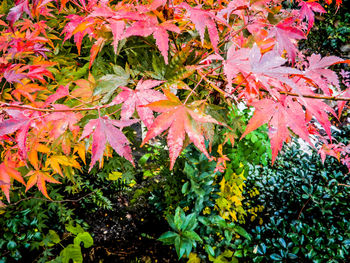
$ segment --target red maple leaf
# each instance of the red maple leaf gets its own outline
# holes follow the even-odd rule
[[[272,152],[272,165],[278,153],[281,149],[284,142],[288,140],[290,136],[289,128],[304,140],[310,143],[308,131],[305,118],[305,114],[300,104],[294,101],[289,97],[282,96],[280,101],[277,102],[267,98],[252,104],[255,108],[254,116],[250,119],[246,129],[241,138],[245,137],[249,133],[266,123],[269,123],[269,134]]]
[[[9,191],[11,187],[11,177],[24,185],[26,185],[20,173],[15,169],[15,165],[13,162],[7,161],[6,163],[4,162],[0,164],[0,187],[1,189],[4,193],[9,203],[10,201]]]
[[[80,140],[92,134],[92,157],[89,170],[91,170],[95,163],[102,158],[105,148],[107,140],[111,147],[121,156],[128,160],[134,164],[132,157],[128,139],[126,137],[121,131],[121,130],[115,127],[116,126],[122,128],[130,125],[137,122],[139,120],[113,120],[106,117],[99,118],[90,120],[85,126]]]
[[[197,101],[190,104],[184,104],[173,94],[170,91],[164,90],[167,100],[162,100],[145,105],[154,111],[163,113],[157,117],[149,129],[141,146],[148,142],[151,139],[159,135],[164,131],[168,129],[167,143],[169,148],[170,164],[170,169],[172,169],[177,158],[181,152],[184,145],[185,134],[187,134],[190,141],[194,143],[195,146],[209,158],[210,158],[205,146],[205,140],[204,138],[201,124],[206,123],[211,123],[220,124],[220,123],[202,111],[198,106],[202,101]]]
[[[140,80],[136,86],[135,90],[130,89],[126,87],[121,87],[122,91],[113,99],[112,104],[118,104],[123,103],[122,107],[121,116],[122,119],[130,119],[135,110],[136,109],[140,118],[144,123],[146,127],[150,127],[154,119],[152,110],[148,108],[139,106],[148,104],[157,101],[167,99],[164,95],[158,91],[153,90],[152,88],[164,82],[163,81],[149,80],[144,81]]]
[[[66,17],[71,21],[67,23],[62,32],[62,34],[66,34],[63,43],[74,35],[74,41],[76,45],[78,50],[78,54],[80,54],[81,48],[81,44],[84,37],[84,36],[88,34],[91,35],[93,34],[93,25],[95,21],[94,18],[86,18],[73,14]]]

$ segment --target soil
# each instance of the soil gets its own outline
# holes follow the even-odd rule
[[[118,193],[113,201],[115,207],[112,211],[100,210],[92,214],[79,214],[90,226],[89,233],[93,236],[94,242],[94,247],[84,250],[84,262],[178,262],[176,252],[170,247],[164,245],[156,239],[163,233],[169,230],[166,220],[162,220],[161,216],[155,214],[145,200],[140,199],[136,204],[130,205],[130,201],[128,195],[124,193]]]

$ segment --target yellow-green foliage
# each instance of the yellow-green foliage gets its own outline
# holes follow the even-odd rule
[[[245,198],[244,195],[244,191],[246,178],[244,176],[244,169],[243,164],[240,164],[239,168],[243,168],[242,172],[238,175],[230,169],[227,169],[225,174],[220,183],[220,192],[217,194],[220,196],[216,201],[215,209],[219,212],[220,216],[226,220],[243,223],[245,222],[245,218],[250,214],[250,220],[253,221],[258,217],[258,212],[262,212],[264,208],[261,204],[256,207],[252,207],[250,203],[242,203]],[[247,192],[251,198],[255,196],[259,195],[259,191],[255,188],[254,188],[247,191]],[[262,224],[261,218],[259,218],[259,223]]]
[[[247,179],[244,176],[244,171],[238,175],[231,171],[231,169],[228,169],[225,174],[220,183],[219,182],[220,188],[220,192],[217,194],[220,196],[216,201],[215,209],[218,211],[221,217],[227,220],[234,221],[244,221],[244,218],[247,214],[243,207],[242,201],[244,200],[243,193],[245,183],[243,182]],[[239,166],[243,166],[242,164]]]

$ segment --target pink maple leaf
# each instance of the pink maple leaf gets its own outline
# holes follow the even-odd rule
[[[7,113],[11,118],[0,121],[0,137],[4,135],[10,134],[15,132],[18,131],[17,133],[16,140],[18,144],[18,147],[22,154],[22,158],[26,158],[27,154],[26,145],[27,134],[31,124],[31,119],[24,115],[23,115],[21,111],[17,110],[11,110],[9,109],[5,111],[7,112]]]
[[[326,13],[326,12],[322,6],[318,3],[314,1],[307,1],[307,2],[300,0],[299,6],[301,6],[300,13],[300,18],[302,21],[305,17],[308,21],[308,29],[307,33],[309,33],[309,32],[312,27],[314,23],[314,12],[322,13]]]
[[[339,82],[337,74],[333,71],[327,68],[327,67],[344,60],[340,58],[335,56],[328,56],[323,58],[318,54],[313,54],[308,58],[309,66],[305,69],[304,75],[316,83],[322,90],[326,95],[331,95],[328,86],[330,84],[335,86],[339,88]]]
[[[47,98],[45,102],[45,106],[46,106],[59,99],[69,95],[69,84],[65,86],[62,85],[51,95]]]
[[[49,115],[45,117],[45,121],[54,123],[54,128],[51,130],[50,135],[51,138],[56,139],[60,136],[65,132],[67,128],[75,135],[80,131],[80,126],[76,125],[82,117],[82,115],[78,112],[69,111],[63,112],[58,112],[60,111],[56,112],[53,112],[49,114]],[[68,106],[60,104],[52,104],[52,106],[56,110],[67,110],[71,109]]]
[[[8,20],[10,25],[13,26],[14,23],[22,16],[23,12],[27,13],[31,18],[31,13],[29,9],[29,4],[28,0],[19,0],[15,1],[15,6],[11,8],[9,13],[7,17],[7,21]]]
[[[277,49],[280,55],[282,54],[285,49],[287,53],[290,60],[291,60],[294,64],[297,51],[298,50],[296,46],[295,40],[304,39],[305,37],[304,33],[293,25],[294,21],[294,18],[288,18],[280,22],[275,26],[271,28],[269,33],[269,37],[275,37],[276,41]]]
[[[284,142],[288,140],[290,136],[290,133],[288,127],[295,133],[303,139],[311,144],[305,118],[304,112],[300,104],[292,100],[292,98],[283,96],[280,101],[276,102],[270,99],[264,99],[252,104],[255,108],[254,116],[249,121],[246,129],[241,138],[245,137],[249,133],[266,123],[269,123],[269,136],[271,144],[272,154],[272,163],[273,163]]]
[[[172,31],[180,34],[180,29],[170,21],[166,21],[160,24],[158,22],[157,18],[153,16],[146,16],[143,20],[139,20],[135,22],[129,27],[127,28],[125,32],[121,37],[123,39],[132,36],[141,36],[146,37],[152,34],[156,41],[156,44],[164,58],[166,64],[168,64],[168,60],[169,38],[167,31]]]
[[[291,74],[302,74],[302,72],[294,68],[283,66],[282,65],[286,63],[286,59],[283,58],[274,50],[268,52],[261,56],[260,50],[255,43],[249,54],[249,59],[251,70],[251,77],[255,78],[255,82],[260,82],[265,88],[271,92],[275,92],[269,87],[272,86],[278,89],[283,90],[284,88],[282,84],[284,83],[288,85],[299,93],[298,87],[295,84],[288,76]]]
[[[181,2],[180,7],[184,7],[189,15],[189,19],[194,23],[195,27],[199,34],[201,39],[202,43],[204,42],[205,29],[207,28],[208,29],[209,37],[215,51],[215,52],[219,52],[218,51],[217,45],[219,41],[219,36],[217,28],[215,23],[214,20],[218,18],[213,14],[207,10],[203,10],[202,8],[194,8],[190,7],[187,3],[182,3]]]
[[[130,125],[137,122],[139,120],[112,120],[105,117],[94,119],[90,120],[85,126],[80,140],[92,134],[92,155],[89,172],[97,161],[101,159],[103,155],[105,148],[107,140],[111,147],[121,156],[128,160],[133,164],[134,164],[128,139],[126,137],[121,131],[121,130],[115,127],[116,126],[122,128]]]
[[[135,110],[137,111],[140,118],[148,128],[152,125],[154,119],[152,110],[146,107],[140,107],[153,102],[166,99],[166,98],[161,92],[153,90],[152,88],[161,84],[164,81],[148,80],[140,80],[136,86],[135,90],[130,89],[126,87],[121,87],[123,90],[113,99],[112,104],[118,104],[123,103],[122,107],[121,116],[122,119],[130,119]]]

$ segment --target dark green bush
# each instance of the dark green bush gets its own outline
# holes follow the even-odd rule
[[[269,262],[273,261],[294,262],[350,262],[350,208],[348,204],[350,196],[350,180],[347,168],[339,163],[335,158],[328,157],[323,165],[318,154],[314,151],[310,154],[302,151],[296,142],[294,145],[284,149],[284,155],[279,157],[274,167],[261,167],[258,173],[251,174],[248,180],[250,187],[254,186],[259,189],[260,195],[254,200],[248,200],[256,204],[262,204],[265,208],[264,213],[260,215],[264,221],[263,225],[249,224],[245,226],[252,236],[251,242],[245,241],[244,246],[250,246],[250,252],[246,254],[246,260],[256,262]],[[350,137],[350,128],[340,134],[336,134],[336,138],[340,141],[347,142]]]

